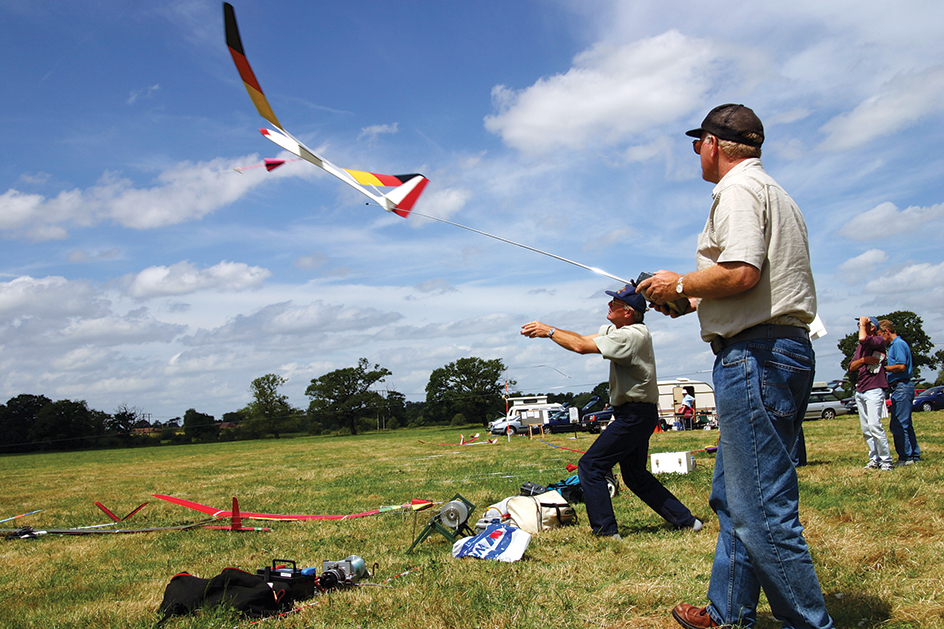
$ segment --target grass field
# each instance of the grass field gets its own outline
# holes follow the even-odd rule
[[[707,504],[714,457],[699,452],[694,473],[663,476],[663,482],[706,523],[703,532],[673,531],[633,495],[623,491],[614,501],[623,541],[593,538],[579,504],[580,525],[534,535],[524,559],[514,563],[452,559],[448,540],[435,534],[409,555],[406,551],[434,512],[390,512],[353,520],[270,523],[272,531],[239,533],[200,529],[139,534],[73,537],[48,535],[37,539],[0,541],[0,628],[151,628],[167,582],[180,570],[208,578],[230,565],[254,572],[279,557],[309,567],[355,554],[376,565],[374,584],[411,569],[382,587],[359,587],[312,599],[319,603],[290,616],[264,621],[253,627],[505,628],[677,627],[669,612],[678,601],[704,604],[718,524]],[[514,494],[525,480],[546,484],[568,477],[565,467],[580,455],[562,448],[585,450],[595,437],[549,436],[544,439],[562,449],[520,436],[488,445],[442,446],[477,428],[402,430],[351,437],[314,437],[141,449],[0,457],[0,518],[42,508],[39,513],[0,526],[72,527],[109,521],[92,503],[100,501],[121,516],[147,499],[152,502],[121,527],[176,525],[199,520],[203,515],[150,497],[152,493],[170,494],[228,510],[234,495],[246,511],[345,515],[420,498],[443,502],[459,493],[477,506],[471,519],[477,519],[487,505]],[[944,558],[944,411],[914,415],[924,459],[920,464],[888,472],[864,471],[865,449],[856,417],[806,423],[809,465],[800,469],[801,515],[830,611],[839,627],[944,627],[941,563]],[[715,443],[717,432],[653,434],[651,452],[699,450]],[[249,621],[228,611],[170,620],[166,626],[191,629],[246,627]],[[759,627],[778,627],[762,599]]]

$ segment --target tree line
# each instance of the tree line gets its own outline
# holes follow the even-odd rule
[[[252,381],[250,388],[252,400],[243,408],[224,414],[220,420],[191,408],[181,416],[164,422],[151,422],[145,412],[124,404],[111,414],[90,408],[85,401],[60,400],[54,401],[43,395],[20,394],[0,406],[0,453],[120,447],[281,437],[286,434],[357,434],[369,431],[433,425],[486,424],[505,412],[504,392],[517,383],[503,378],[507,368],[500,359],[487,360],[471,357],[460,359],[433,371],[427,384],[425,402],[409,402],[403,393],[381,385],[393,372],[362,357],[356,366],[338,369],[311,380],[305,392],[310,401],[306,409],[294,408],[281,390],[287,379],[275,374],[267,374]]]
[[[505,413],[505,395],[519,395],[514,381],[505,378],[506,367],[501,360],[470,357],[457,360],[431,372],[424,401],[408,402],[405,395],[382,384],[393,372],[362,357],[355,366],[338,369],[311,380],[305,392],[310,401],[306,409],[295,408],[280,390],[287,379],[270,373],[251,381],[251,401],[243,408],[224,414],[220,420],[191,408],[181,416],[165,422],[151,422],[147,414],[133,406],[122,405],[111,414],[90,408],[85,401],[52,400],[43,395],[21,394],[0,405],[0,453],[85,449],[280,437],[286,434],[357,434],[371,431],[435,425],[484,425]],[[934,344],[924,331],[922,319],[911,311],[895,311],[878,318],[893,321],[899,334],[911,347],[915,369],[914,380],[918,386],[944,385],[944,350],[934,351]],[[548,400],[582,407],[593,395],[608,399],[606,383],[601,383],[592,392],[548,394]],[[840,365],[846,372],[858,339],[855,330],[837,342],[844,356]],[[923,377],[922,369],[942,368],[933,383]],[[854,388],[854,373],[845,383]]]

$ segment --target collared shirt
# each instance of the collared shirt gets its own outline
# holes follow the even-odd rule
[[[725,175],[713,190],[713,204],[703,232],[699,235],[696,259],[698,270],[723,262],[745,262],[760,270],[759,282],[749,290],[725,298],[699,299],[698,310],[702,339],[709,343],[717,336],[729,338],[746,329],[762,323],[797,326],[808,330],[816,312],[816,293],[810,263],[807,228],[800,210],[787,193],[765,172],[759,159],[751,158],[740,162]]]
[[[600,328],[598,335],[593,339],[604,358],[610,361],[609,389],[611,406],[616,407],[629,402],[657,403],[659,398],[653,343],[647,327],[642,323],[635,323],[618,328],[612,324],[604,325]]]
[[[911,351],[907,343],[900,336],[896,336],[888,346],[887,357],[887,365],[893,365],[904,364],[906,369],[902,372],[891,372],[886,370],[886,376],[889,385],[893,385],[903,382],[909,382],[913,375],[913,368]]]

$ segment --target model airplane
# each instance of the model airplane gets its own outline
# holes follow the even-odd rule
[[[275,521],[339,520],[358,518],[396,510],[406,511],[410,510],[417,511],[432,507],[433,501],[413,499],[410,503],[399,505],[384,506],[374,510],[360,513],[345,515],[331,515],[283,514],[240,512],[237,499],[233,497],[233,510],[229,511],[219,509],[184,499],[160,494],[152,494],[153,497],[202,512],[215,518],[232,518],[234,522],[238,519],[255,519]]]
[[[265,96],[246,58],[237,26],[234,9],[231,4],[223,2],[226,42],[245,87],[259,114],[266,120],[275,126],[277,130],[263,128],[259,131],[268,139],[296,156],[321,168],[365,195],[386,210],[406,218],[427,185],[428,179],[420,174],[396,175],[385,175],[341,168],[318,155],[289,133],[279,122]],[[384,194],[377,190],[377,187],[395,187],[394,191]]]

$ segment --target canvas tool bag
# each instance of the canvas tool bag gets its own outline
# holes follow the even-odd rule
[[[535,496],[515,496],[508,499],[507,504],[507,512],[515,526],[531,534],[535,534],[545,530],[573,524],[577,521],[576,512],[557,490],[552,490]]]

